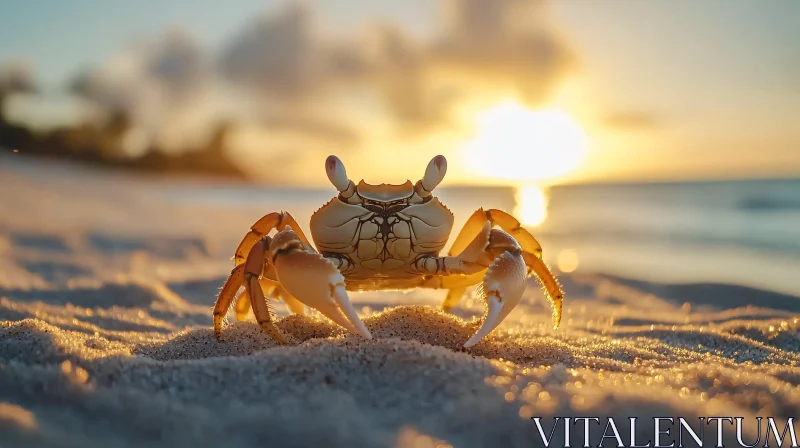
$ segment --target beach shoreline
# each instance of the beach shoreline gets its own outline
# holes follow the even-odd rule
[[[209,204],[166,200],[154,181],[127,177],[62,174],[31,166],[29,170],[1,170],[0,205],[5,212],[0,219],[0,447],[319,446],[432,447],[541,446],[536,416],[548,431],[555,417],[615,419],[625,435],[627,418],[680,417],[695,423],[699,417],[743,416],[743,435],[750,443],[765,430],[756,428],[757,417],[773,417],[780,428],[800,410],[800,299],[791,295],[711,282],[675,285],[594,274],[586,269],[557,274],[566,294],[561,328],[553,331],[549,304],[533,278],[520,303],[499,328],[470,350],[461,347],[481,322],[485,306],[470,291],[451,315],[439,311],[444,291],[426,290],[351,293],[351,300],[374,337],[371,341],[348,333],[314,313],[291,315],[283,304],[275,303],[279,327],[290,343],[279,347],[252,319],[227,324],[220,342],[211,329],[211,306],[231,267],[230,254],[255,216],[284,204]],[[636,441],[653,439],[653,424],[637,425]],[[724,426],[725,442],[737,443],[735,426]],[[716,432],[708,427],[705,445],[714,447]],[[575,429],[573,446],[581,446],[583,435]],[[556,430],[554,445],[565,436]],[[593,441],[603,428],[593,427]]]

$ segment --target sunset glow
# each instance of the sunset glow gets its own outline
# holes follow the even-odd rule
[[[464,146],[464,153],[471,168],[489,178],[523,181],[551,180],[574,171],[585,157],[586,149],[586,137],[584,131],[574,118],[564,111],[557,109],[531,110],[518,103],[508,101],[499,104],[483,112],[478,119],[477,135]]]

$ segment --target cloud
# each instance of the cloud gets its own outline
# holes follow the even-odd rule
[[[406,123],[424,123],[428,129],[448,124],[448,117],[458,102],[472,95],[500,90],[515,92],[522,100],[534,105],[544,103],[562,80],[576,70],[576,57],[561,37],[548,27],[544,8],[545,2],[537,0],[450,0],[438,34],[431,41],[414,43],[401,29],[389,26],[383,27],[371,38],[375,43],[371,56],[372,78],[386,105],[395,118]]]
[[[304,98],[318,94],[343,79],[353,81],[367,72],[366,62],[359,50],[338,42],[318,38],[313,34],[311,13],[308,7],[293,2],[277,14],[259,18],[240,33],[224,50],[219,60],[219,69],[226,79],[240,86],[280,98]]]
[[[17,92],[28,92],[33,91],[35,86],[33,72],[30,66],[25,61],[12,60],[7,61],[0,61],[0,96],[8,93]]]
[[[175,29],[149,41],[132,45],[100,65],[78,76],[73,85],[75,91],[93,100],[101,106],[111,109],[133,110],[144,106],[142,101],[151,101],[158,102],[160,107],[169,107],[180,103],[201,88],[208,74],[207,65],[202,50],[192,37],[184,31]]]
[[[451,104],[448,89],[442,89],[430,80],[430,50],[413,41],[396,27],[385,26],[376,30],[374,36],[374,49],[370,57],[372,70],[370,80],[392,117],[403,125],[423,125],[428,128],[443,124],[447,115],[447,107]]]
[[[135,43],[100,65],[81,74],[73,81],[73,91],[94,103],[97,107],[111,115],[122,113],[128,118],[131,124],[130,134],[136,138],[123,139],[133,146],[124,149],[131,155],[143,154],[154,146],[170,146],[169,142],[176,141],[175,135],[184,133],[188,130],[203,129],[207,117],[203,116],[201,104],[210,93],[211,79],[210,65],[204,52],[192,36],[180,29],[174,29],[148,41]],[[181,144],[189,144],[210,138],[212,133],[207,129],[201,137],[187,141],[178,138]]]
[[[227,46],[220,59],[220,68],[223,75],[231,81],[243,87],[252,88],[263,93],[279,96],[311,94],[318,81],[312,67],[316,62],[312,58],[313,43],[309,34],[309,24],[306,10],[300,6],[294,5],[273,16],[264,16],[248,27]]]
[[[530,103],[542,103],[561,80],[576,70],[576,56],[559,35],[552,30],[546,19],[546,2],[538,0],[451,0],[445,21],[444,32],[431,47],[431,60],[433,64],[447,66],[466,74],[476,75],[488,83],[502,84],[514,88]]]
[[[341,87],[355,87],[375,91],[393,120],[401,124],[424,123],[430,128],[446,123],[449,109],[460,95],[486,87],[487,82],[504,84],[533,104],[544,101],[557,83],[574,69],[574,56],[561,39],[547,27],[541,1],[519,0],[458,0],[449,2],[449,14],[443,18],[442,32],[432,40],[415,42],[397,25],[378,26],[360,42],[345,42],[327,37],[321,38],[314,33],[310,8],[292,4],[276,15],[261,17],[239,34],[226,48],[219,60],[220,70],[229,81],[273,98],[290,98],[296,101],[307,101]],[[456,75],[441,75],[441,69],[452,70]]]
[[[358,135],[356,131],[345,125],[341,124],[329,119],[328,120],[316,118],[308,115],[293,116],[287,115],[281,115],[263,119],[259,124],[268,129],[274,129],[279,131],[310,135],[336,143],[347,145],[355,145],[358,141]]]
[[[145,57],[146,66],[143,71],[154,80],[162,85],[163,91],[173,99],[178,100],[185,98],[193,93],[202,86],[208,74],[207,61],[203,51],[191,36],[180,30],[173,30],[167,34],[149,50],[150,54]]]
[[[78,78],[75,91],[107,110],[127,113],[135,129],[137,147],[129,150],[135,154],[154,146],[167,147],[191,146],[208,137],[215,121],[233,122],[234,126],[259,128],[270,132],[256,134],[305,143],[298,148],[310,148],[320,141],[353,151],[371,129],[358,120],[361,115],[379,116],[402,135],[420,135],[453,125],[453,110],[473,96],[492,96],[495,91],[513,92],[529,104],[544,103],[560,81],[575,70],[575,55],[549,26],[542,0],[452,0],[437,33],[428,39],[413,39],[397,24],[373,25],[372,32],[345,39],[340,36],[322,35],[316,27],[312,7],[290,2],[278,13],[257,17],[234,35],[218,54],[212,54],[184,31],[172,30],[149,41],[131,46]],[[370,103],[368,113],[350,106],[357,98]],[[292,152],[295,157],[303,157],[305,149]],[[264,152],[275,145],[263,144]]]

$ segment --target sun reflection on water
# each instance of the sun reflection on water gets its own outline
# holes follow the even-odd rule
[[[515,215],[524,225],[533,226],[537,226],[541,224],[546,220],[547,212],[548,199],[544,191],[539,186],[533,185],[516,187],[516,204]]]
[[[583,128],[567,111],[556,108],[532,109],[519,102],[511,100],[500,102],[478,114],[476,124],[476,133],[462,148],[467,163],[475,173],[499,183],[516,185],[516,208],[514,213],[523,224],[529,226],[539,226],[547,219],[548,198],[546,193],[539,185],[543,182],[551,184],[556,180],[575,171],[584,159],[587,151],[587,140]]]

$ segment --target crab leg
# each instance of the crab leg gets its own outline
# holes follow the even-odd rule
[[[268,273],[260,279],[261,288],[264,294],[269,299],[278,300],[282,299],[293,313],[301,315],[305,314],[305,306],[295,298],[288,294],[280,285],[277,281],[267,277]],[[237,321],[246,321],[247,315],[251,308],[250,299],[246,289],[242,289],[235,300],[235,313]],[[270,266],[271,276],[274,277],[274,267]]]
[[[562,315],[563,297],[563,293],[554,276],[542,259],[533,257],[527,257],[523,252],[523,256],[529,269],[535,274],[544,288],[551,302],[554,330],[559,327]]]
[[[285,340],[273,323],[271,317],[271,310],[264,296],[261,285],[256,276],[252,276],[246,284],[246,288],[251,299],[253,312],[259,325],[268,335],[281,344],[286,344]]]
[[[270,243],[270,238],[266,237],[253,245],[244,263],[240,264],[234,269],[221,290],[214,308],[213,316],[214,320],[214,331],[217,338],[221,338],[222,328],[222,322],[238,290],[243,284],[245,288],[244,296],[240,296],[239,301],[247,300],[247,302],[237,303],[237,317],[241,317],[242,312],[246,313],[246,303],[251,304],[257,321],[263,330],[279,343],[285,343],[284,339],[272,322],[270,310],[264,297],[259,278],[264,269],[266,253]]]
[[[244,289],[236,296],[235,303],[235,315],[237,321],[243,321],[247,319],[247,314],[250,310],[251,306],[249,296],[246,289]]]
[[[446,298],[442,305],[442,310],[445,312],[450,312],[451,309],[458,304],[466,291],[468,287],[464,286],[449,288]]]
[[[497,226],[512,236],[522,249],[522,255],[527,266],[527,275],[535,274],[545,289],[552,305],[553,313],[554,329],[560,325],[563,297],[563,293],[553,275],[542,259],[542,251],[541,246],[535,238],[525,229],[521,225],[517,219],[505,212],[497,209],[491,209],[487,210],[479,209],[468,219],[449,251],[449,255],[457,255],[461,258],[471,258],[479,248],[479,244],[485,239],[486,226]],[[448,296],[446,304],[457,303],[457,298]]]
[[[265,332],[278,342],[282,344],[286,341],[272,322],[271,311],[267,302],[259,280],[265,264],[265,258],[266,252],[269,246],[269,239],[264,239],[255,244],[249,254],[245,262],[244,283],[254,314],[259,325]]]
[[[223,286],[219,294],[213,310],[213,324],[215,336],[220,339],[222,332],[222,323],[234,298],[236,293],[242,285],[244,281],[244,277],[245,265],[240,265],[233,269],[229,277]]]
[[[303,303],[296,298],[290,294],[283,288],[279,287],[277,291],[290,310],[294,313],[300,315],[305,315],[305,308]]]
[[[293,217],[287,212],[274,212],[264,216],[251,226],[251,231],[247,233],[237,248],[234,256],[236,265],[242,264],[245,260],[251,249],[256,243],[259,240],[276,228],[282,230],[287,226],[296,232],[301,241],[305,244],[306,248],[313,251],[313,247],[303,233],[299,225]]]
[[[267,265],[266,270],[262,275],[260,280],[262,290],[266,296],[273,298],[277,298],[277,291],[279,284],[275,278],[274,267]],[[250,299],[246,289],[243,289],[236,298],[234,302],[235,304],[235,313],[237,321],[242,321],[246,320],[248,311],[251,309]]]
[[[299,301],[288,293],[280,284],[277,280],[272,280],[265,278],[261,279],[262,288],[269,288],[270,291],[269,298],[276,301],[282,300],[293,313],[302,315],[305,314],[305,307],[302,302]],[[273,274],[274,276],[274,267],[270,265]]]
[[[494,209],[484,210],[481,208],[474,212],[467,221],[451,247],[449,251],[449,255],[457,255],[467,247],[481,230],[487,221],[491,223],[490,226],[497,226],[514,237],[524,251],[532,254],[541,259],[542,251],[541,246],[535,238],[525,229],[521,225],[517,219],[502,210]]]
[[[304,248],[300,239],[293,230],[285,230],[275,235],[271,247],[271,255],[280,284],[289,294],[301,302],[315,309],[336,323],[352,332],[371,339],[370,333],[358,316],[346,293],[345,286],[345,279],[333,263],[315,252],[310,252]]]
[[[480,294],[487,303],[488,311],[483,323],[474,335],[464,344],[465,348],[473,346],[500,324],[520,301],[527,283],[526,266],[519,250],[514,251],[508,250],[493,261],[485,275],[481,288]]]

